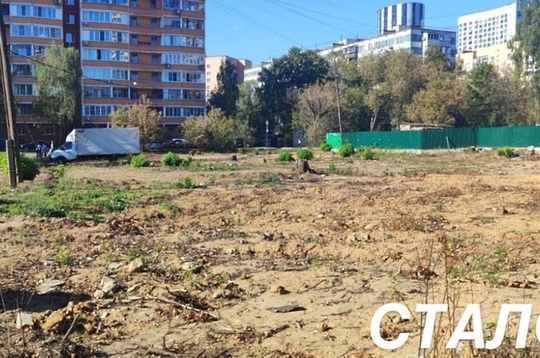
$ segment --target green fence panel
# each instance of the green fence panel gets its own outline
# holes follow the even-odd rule
[[[422,141],[422,136],[420,131],[393,131],[391,132],[351,132],[343,133],[343,143],[351,143],[355,148],[366,147],[374,147],[384,149],[421,149]],[[327,143],[333,147],[331,148],[338,148],[342,142],[339,139],[340,135],[337,133],[327,133]]]
[[[338,148],[341,146],[341,137],[339,133],[327,133],[326,136],[326,143],[330,145],[333,149]]]
[[[352,143],[356,148],[365,147],[375,147],[383,149],[434,149],[463,148],[472,146],[485,147],[501,147],[505,146],[516,147],[540,146],[540,126],[516,126],[514,127],[456,128],[402,131],[380,132],[351,132],[343,133],[343,143]],[[339,148],[342,143],[340,133],[327,133],[327,143],[334,148]]]
[[[473,128],[450,128],[448,129],[436,129],[422,130],[422,145],[421,149],[437,149],[460,148],[470,147],[475,145],[475,133]]]
[[[512,147],[517,147],[540,146],[540,127],[536,126],[518,126],[514,127],[493,127],[477,128],[477,145],[481,147],[493,147],[491,148],[507,146]]]

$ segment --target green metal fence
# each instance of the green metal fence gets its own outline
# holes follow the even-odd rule
[[[375,147],[383,149],[413,149],[418,150],[452,148],[461,148],[473,146],[484,147],[501,147],[505,146],[514,147],[540,146],[540,126],[521,126],[517,127],[501,127],[467,128],[436,129],[382,132],[353,132],[343,133],[342,139],[339,133],[327,133],[326,142],[333,148],[339,148],[342,143],[352,143],[356,148],[363,147]]]

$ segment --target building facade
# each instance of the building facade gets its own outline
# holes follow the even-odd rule
[[[217,89],[218,83],[217,77],[220,71],[221,66],[227,59],[235,66],[236,72],[236,76],[237,84],[241,84],[244,83],[244,75],[245,71],[251,68],[252,64],[250,60],[244,59],[237,59],[227,56],[208,56],[205,61],[206,65],[206,98],[208,102],[208,100],[211,92]]]
[[[2,7],[7,28],[7,38],[11,54],[12,79],[15,97],[19,108],[18,118],[20,135],[28,135],[28,128],[36,127],[45,128],[43,135],[51,130],[48,126],[35,121],[32,116],[32,105],[36,100],[33,79],[34,71],[28,59],[43,52],[54,43],[65,46],[73,46],[79,50],[82,72],[82,120],[84,126],[108,126],[109,116],[118,106],[135,103],[144,93],[152,102],[152,106],[163,113],[163,126],[177,127],[183,119],[192,116],[203,116],[205,112],[205,0],[34,0],[30,3],[23,0],[13,0]]]
[[[381,9],[377,12],[378,20],[378,36],[367,39],[346,39],[334,44],[330,48],[317,52],[324,57],[333,54],[340,54],[350,61],[372,54],[379,54],[387,51],[398,50],[404,50],[423,57],[430,46],[437,46],[446,54],[451,62],[455,62],[456,50],[456,32],[424,28],[425,9],[423,4],[415,2],[408,2],[389,6]]]
[[[350,61],[372,54],[376,55],[387,51],[398,50],[404,50],[420,56],[424,56],[429,46],[436,46],[440,48],[442,52],[446,54],[451,62],[455,61],[456,51],[456,33],[451,31],[410,28],[405,30],[395,32],[391,32],[374,38],[355,41],[347,40],[333,45],[331,48],[319,51],[320,56],[328,56],[331,54],[340,54]]]
[[[520,7],[517,2],[504,6],[458,17],[458,53],[463,53],[502,44],[506,44],[516,33],[517,23],[520,17]]]
[[[409,2],[405,3],[401,3],[385,7],[377,11],[378,27],[378,35],[383,35],[389,32],[401,31],[410,28],[423,28],[424,24],[425,8],[423,4],[416,2]]]
[[[260,66],[252,67],[248,68],[250,69],[245,69],[244,74],[244,82],[258,82],[259,75],[261,72],[263,68],[268,68],[270,67],[272,62],[270,61],[268,62],[263,62]]]

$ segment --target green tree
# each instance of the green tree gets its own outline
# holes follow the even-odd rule
[[[513,51],[513,59],[518,73],[527,75],[530,79],[527,84],[531,89],[534,94],[535,118],[540,117],[540,72],[536,70],[540,64],[540,0],[528,0],[526,1],[517,1],[521,6],[521,18],[517,25],[517,29],[516,36],[510,41],[509,45]]]
[[[238,128],[235,121],[232,117],[228,117],[219,109],[215,109],[202,118],[198,117],[194,117],[186,119],[183,124],[183,132],[185,137],[189,139],[201,149],[222,152],[234,149],[234,143],[237,136]]]
[[[465,92],[465,80],[458,77],[452,72],[442,71],[433,71],[428,79],[426,87],[415,94],[412,102],[405,108],[409,122],[416,122],[434,124],[444,124],[459,127],[466,125],[463,116],[463,105],[466,101]]]
[[[125,105],[121,106],[110,115],[110,119],[113,126],[118,127],[138,127],[139,129],[141,144],[146,144],[153,140],[157,139],[160,135],[159,127],[162,117],[162,113],[152,108],[152,102],[143,94],[135,105]]]
[[[244,138],[244,142],[248,145],[253,145],[255,142],[255,129],[257,125],[257,122],[260,117],[260,107],[256,93],[257,83],[254,81],[249,81],[239,85],[239,94],[236,106],[236,115],[234,117],[238,127],[238,136]]]
[[[261,116],[256,126],[257,134],[262,135],[265,130],[265,121],[269,121],[269,125],[270,129],[284,134],[287,136],[292,136],[292,115],[297,102],[297,95],[306,87],[312,84],[319,83],[323,83],[327,78],[329,70],[329,66],[328,62],[314,51],[310,50],[303,50],[294,47],[289,50],[288,54],[276,59],[269,68],[263,68],[259,76],[260,87],[256,91],[261,108]]]
[[[237,79],[237,69],[234,63],[227,58],[222,62],[217,78],[217,82],[218,84],[217,89],[211,92],[208,102],[208,112],[214,109],[219,108],[227,116],[233,116],[236,112],[236,105],[239,95],[239,91]]]
[[[337,94],[334,83],[328,82],[329,83],[319,85],[315,84],[308,87],[298,96],[298,101],[294,127],[303,131],[308,140],[312,145],[316,145],[324,141],[326,137],[326,133],[335,130],[339,130],[338,126],[337,107]]]
[[[79,58],[79,51],[72,47],[66,48],[56,44],[46,49],[45,54],[36,56],[31,61],[35,67],[37,101],[34,110],[34,116],[40,120],[53,123],[58,127],[57,136],[57,141],[63,141],[67,133],[74,127],[81,125],[81,77],[82,75]]]

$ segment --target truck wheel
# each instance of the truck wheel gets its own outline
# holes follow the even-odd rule
[[[56,158],[56,162],[57,164],[61,164],[63,165],[67,163],[67,159],[65,157],[61,156],[61,157]]]

